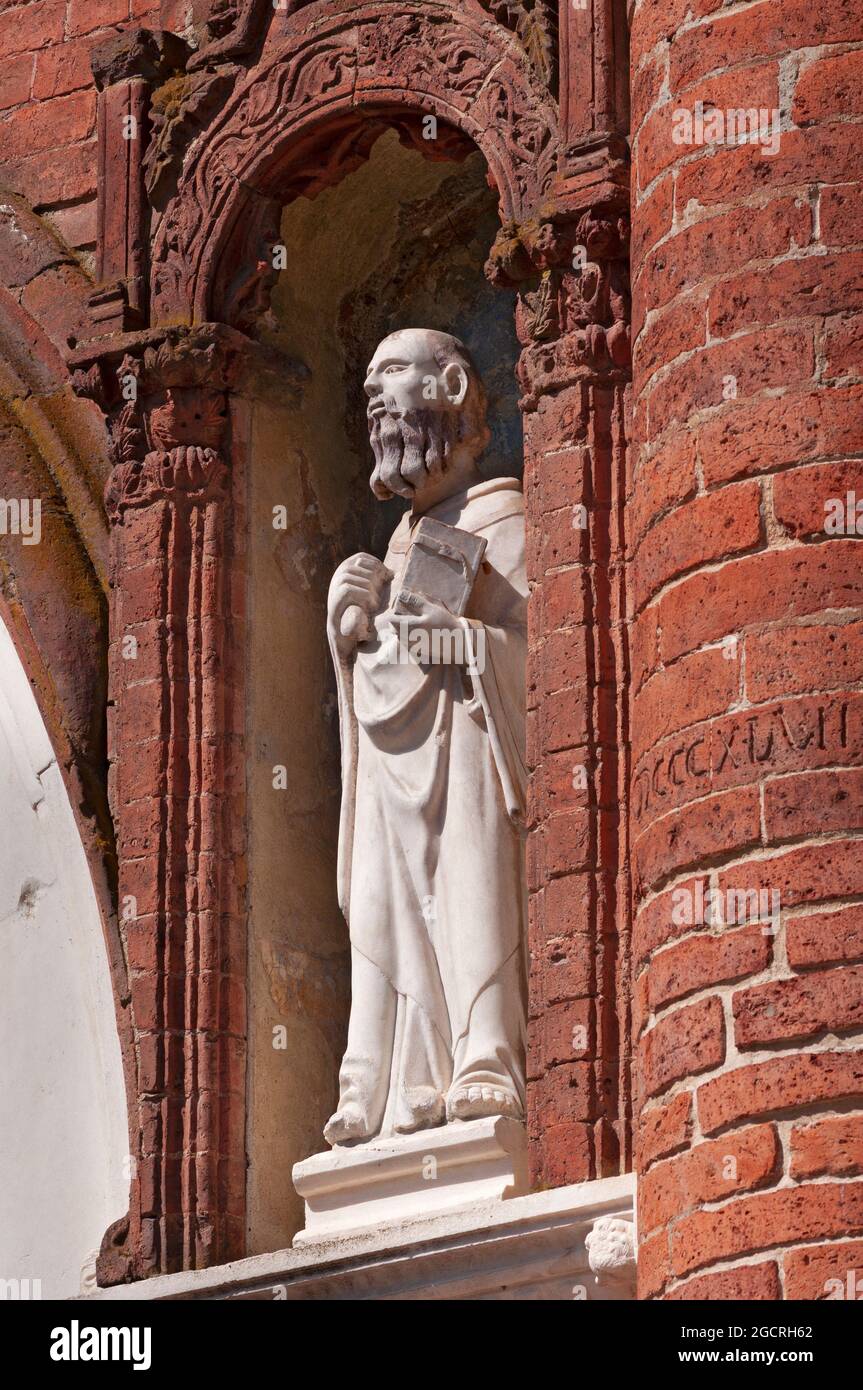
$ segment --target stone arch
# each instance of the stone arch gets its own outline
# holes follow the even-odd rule
[[[90,279],[69,251],[21,198],[0,193],[0,499],[40,499],[40,543],[25,546],[18,535],[0,534],[0,619],[17,653],[56,760],[82,844],[101,921],[111,979],[128,1098],[135,1094],[128,1010],[128,973],[118,930],[116,904],[116,853],[108,800],[105,720],[108,635],[108,529],[102,494],[110,469],[104,418],[96,406],[73,393],[64,354],[88,333]]]
[[[175,195],[169,204],[154,242],[151,313],[154,323],[222,320],[242,329],[266,303],[273,277],[266,248],[277,236],[279,208],[298,193],[313,194],[362,162],[383,127],[393,125],[432,157],[450,157],[467,148],[479,147],[498,193],[502,223],[519,225],[537,215],[550,192],[558,155],[557,108],[518,40],[472,1],[457,10],[429,1],[396,5],[375,0],[332,13],[330,6],[312,6],[287,23],[284,39],[239,87],[204,135],[189,150]],[[424,139],[423,118],[440,122],[439,139]]]

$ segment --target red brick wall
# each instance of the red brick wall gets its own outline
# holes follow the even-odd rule
[[[158,27],[161,0],[0,0],[0,189],[19,194],[48,221],[74,251],[92,252],[96,237],[96,92],[90,68],[90,50],[99,40],[134,22]]]
[[[790,0],[722,5],[721,0],[639,0],[633,20],[635,442],[629,530],[633,602],[632,827],[637,918],[634,931],[641,1296],[815,1298],[862,1261],[863,1177],[863,761],[863,506],[859,537],[825,532],[826,502],[863,492],[863,16],[859,0]],[[781,111],[780,149],[772,156],[753,144],[675,144],[674,113],[700,100],[722,110],[755,107]],[[726,890],[776,890],[781,907],[779,925],[751,921]],[[696,885],[723,891],[721,925],[698,920]]]

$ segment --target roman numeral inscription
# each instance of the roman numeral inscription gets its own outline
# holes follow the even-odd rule
[[[836,761],[845,766],[863,764],[863,696],[839,695],[832,698],[823,696],[787,700],[703,722],[662,741],[642,757],[635,775],[633,812],[637,826],[699,797],[758,781],[766,774],[779,774],[830,766]]]

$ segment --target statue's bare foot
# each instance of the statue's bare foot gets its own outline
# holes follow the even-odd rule
[[[324,1127],[324,1138],[331,1146],[342,1145],[370,1137],[371,1130],[367,1115],[357,1102],[347,1101],[341,1105]]]
[[[404,1099],[409,1115],[393,1126],[398,1133],[411,1133],[417,1130],[442,1124],[446,1117],[444,1098],[433,1086],[419,1086],[405,1090]]]
[[[511,1116],[515,1118],[522,1118],[522,1107],[516,1095],[510,1090],[485,1084],[470,1084],[453,1088],[448,1095],[447,1104],[447,1118],[462,1120],[476,1119],[488,1116]]]

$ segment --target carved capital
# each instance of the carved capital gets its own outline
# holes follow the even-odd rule
[[[214,449],[196,446],[179,446],[167,452],[154,452],[147,454],[143,461],[134,460],[114,465],[106,490],[106,507],[109,519],[114,524],[121,522],[127,508],[149,505],[158,500],[184,499],[189,505],[206,503],[224,492],[227,479],[227,468],[223,457]]]
[[[627,215],[615,208],[591,209],[578,216],[553,211],[520,226],[510,223],[503,226],[493,246],[485,271],[493,284],[518,289],[516,328],[524,349],[519,365],[519,378],[524,391],[523,408],[534,409],[540,396],[588,376],[613,382],[627,380],[631,364],[629,260],[629,223]]]
[[[121,522],[126,510],[170,497],[193,505],[206,502],[226,488],[228,468],[225,450],[230,393],[299,398],[299,384],[307,374],[304,367],[268,350],[221,325],[205,325],[192,329],[176,328],[113,339],[96,355],[91,344],[73,360],[73,386],[78,393],[96,400],[107,414],[113,467],[106,491],[106,505],[111,523]]]
[[[127,508],[148,505],[160,499],[183,499],[190,504],[204,502],[224,489],[228,469],[221,453],[225,435],[227,414],[226,388],[230,370],[223,343],[212,333],[184,333],[148,343],[146,336],[129,344],[118,365],[99,359],[88,371],[74,376],[74,385],[83,394],[96,394],[109,411],[110,444],[113,467],[105,493],[108,516],[113,525],[121,522]]]
[[[235,392],[244,396],[277,399],[282,403],[299,404],[302,384],[308,377],[308,368],[271,347],[266,347],[223,323],[203,323],[192,327],[182,326],[164,327],[85,343],[68,357],[73,387],[78,394],[94,400],[112,417],[122,410],[129,398],[122,393],[128,377],[134,376],[139,403],[166,390],[200,389],[215,392]],[[199,443],[199,439],[179,442]]]

